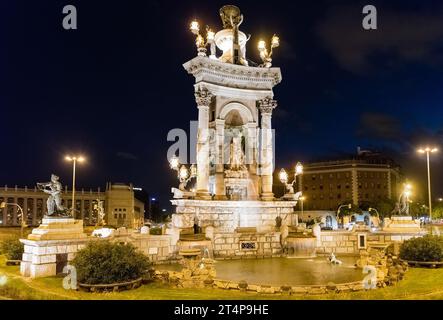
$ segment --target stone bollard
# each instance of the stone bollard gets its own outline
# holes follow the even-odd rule
[[[337,289],[337,285],[336,284],[332,282],[328,282],[326,286],[326,289],[329,291],[334,291],[334,293]]]
[[[292,293],[292,287],[288,285],[282,285],[280,288],[281,292],[284,294],[286,294],[291,295]]]
[[[240,281],[238,284],[238,286],[239,290],[244,291],[246,291],[248,287],[248,283],[247,282],[243,280],[244,281]]]

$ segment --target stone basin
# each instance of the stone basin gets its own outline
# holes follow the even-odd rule
[[[249,284],[271,285],[276,286],[289,285],[293,286],[304,285],[325,285],[331,282],[336,284],[353,282],[362,280],[365,275],[362,271],[354,266],[358,257],[346,256],[337,256],[344,263],[341,265],[333,265],[328,262],[326,256],[308,259],[297,259],[277,258],[255,259],[218,260],[214,263],[216,271],[217,279],[239,282],[244,280]],[[178,271],[182,270],[182,266],[177,264],[155,265],[155,270],[165,270]]]

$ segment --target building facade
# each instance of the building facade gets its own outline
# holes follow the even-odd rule
[[[357,154],[349,159],[309,163],[304,166],[304,173],[300,176],[299,187],[305,197],[304,205],[304,209],[309,210],[336,210],[339,205],[351,203],[355,205],[360,205],[363,203],[373,203],[386,198],[397,199],[399,186],[403,179],[400,171],[400,167],[390,159],[373,152],[359,150]]]
[[[132,185],[118,184],[114,184],[108,183],[104,192],[99,188],[95,191],[91,190],[76,190],[75,198],[76,216],[77,219],[82,219],[85,225],[96,225],[98,217],[98,213],[95,207],[98,200],[103,201],[103,206],[105,210],[105,220],[108,225],[118,227],[124,226],[129,228],[138,227],[144,224],[144,203],[135,198]],[[36,188],[23,187],[25,188],[3,186],[0,190],[0,202],[13,203],[18,204],[23,210],[27,225],[32,226],[38,226],[46,212],[46,203],[48,195]],[[20,226],[21,220],[20,212],[18,207],[13,205],[8,205],[0,211],[0,226]],[[66,185],[62,194],[62,203],[64,207],[72,208],[72,190],[69,190]]]

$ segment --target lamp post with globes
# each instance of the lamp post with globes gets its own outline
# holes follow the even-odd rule
[[[20,223],[21,228],[20,230],[21,238],[23,238],[24,230],[25,227],[27,227],[23,209],[19,204],[15,203],[0,202],[0,209],[4,209],[5,208],[9,205],[10,206],[16,206],[20,212],[20,218],[21,216]]]
[[[183,164],[180,165],[179,159],[177,156],[173,155],[169,160],[170,168],[176,171],[177,171],[177,178],[178,178],[180,182],[179,189],[180,191],[187,192],[186,187],[189,181],[197,176],[197,168],[195,164],[192,164],[189,169]]]
[[[422,154],[426,154],[427,165],[428,195],[429,217],[429,220],[432,221],[432,198],[431,191],[430,162],[430,154],[433,153],[437,152],[439,150],[435,147],[431,147],[427,146],[428,147],[418,149],[417,152]]]
[[[297,176],[303,174],[303,165],[299,162],[298,162],[295,167],[294,174],[294,179],[289,184],[288,181],[289,179],[288,174],[284,168],[282,168],[279,174],[279,178],[282,184],[284,184],[286,188],[287,193],[283,196],[284,199],[293,200],[295,199],[294,187],[293,185],[296,181],[297,180]]]
[[[264,40],[260,40],[258,43],[258,48],[260,55],[261,60],[262,58],[263,64],[260,66],[263,67],[270,68],[272,65],[272,59],[273,49],[279,47],[280,43],[280,40],[278,36],[274,35],[272,36],[270,49],[269,52],[266,46],[266,42]]]
[[[199,56],[206,56],[206,48],[209,44],[210,48],[210,56],[208,56],[212,59],[216,58],[215,35],[214,31],[213,31],[208,27],[207,26],[206,39],[200,34],[200,27],[198,21],[195,20],[191,22],[190,26],[190,30],[196,37],[195,44],[196,42],[197,51]]]
[[[220,14],[223,24],[224,29],[217,32],[213,31],[207,25],[205,36],[201,32],[199,23],[196,19],[190,23],[189,30],[196,36],[195,41],[198,56],[207,57],[207,46],[210,45],[210,51],[209,58],[229,61],[234,64],[248,65],[244,53],[245,49],[244,47],[249,38],[242,32],[238,30],[243,21],[243,16],[237,6],[227,5],[220,8]],[[272,59],[273,49],[279,47],[280,43],[280,39],[277,35],[273,35],[271,39],[269,50],[264,40],[258,41],[258,50],[263,63],[257,66],[265,69],[272,67]],[[217,47],[223,51],[223,55],[220,57],[215,56]]]
[[[73,163],[73,169],[72,188],[72,211],[71,213],[72,217],[75,217],[75,191],[76,171],[76,166],[77,162],[81,163],[85,161],[85,158],[82,156],[73,156],[67,155],[65,158],[66,161],[69,161]]]

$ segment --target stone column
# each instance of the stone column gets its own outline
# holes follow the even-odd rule
[[[37,200],[36,198],[32,198],[32,224],[33,226],[37,225]]]
[[[84,200],[82,199],[80,200],[81,204],[81,210],[80,208],[81,212],[81,219],[84,220],[84,211],[85,209],[84,204]]]
[[[211,199],[208,189],[209,181],[209,108],[213,95],[205,88],[199,88],[195,92],[196,103],[199,111],[198,116],[197,150],[197,184],[196,197],[199,199],[207,200]]]
[[[12,225],[15,226],[19,225],[17,220],[18,220],[17,214],[18,210],[17,206],[14,205],[13,208],[13,218]],[[13,201],[13,203],[18,203],[18,199],[15,197]]]
[[[247,123],[247,133],[246,158],[247,164],[249,165],[250,185],[248,188],[248,199],[253,200],[259,200],[259,185],[257,167],[257,126],[255,122]]]
[[[354,205],[358,206],[359,199],[359,195],[360,191],[358,187],[358,172],[356,168],[352,168],[351,170],[352,184],[352,201]]]
[[[215,200],[226,200],[226,193],[224,179],[224,162],[225,164],[224,155],[224,138],[225,140],[224,131],[225,121],[220,119],[216,119],[216,148],[215,146],[216,154],[216,163],[215,186]]]
[[[2,209],[3,216],[3,220],[2,225],[5,226],[7,225],[7,212],[8,208],[6,205],[6,207]],[[4,199],[5,203],[7,200],[6,196]]]
[[[26,225],[28,224],[28,199],[29,198],[25,197],[23,199],[23,216],[22,218]]]
[[[261,195],[262,200],[269,201],[274,199],[274,195],[272,191],[273,179],[273,140],[271,120],[272,116],[272,110],[277,106],[277,102],[269,97],[258,101],[260,113],[261,113],[261,128],[260,163],[261,185],[262,188]]]

